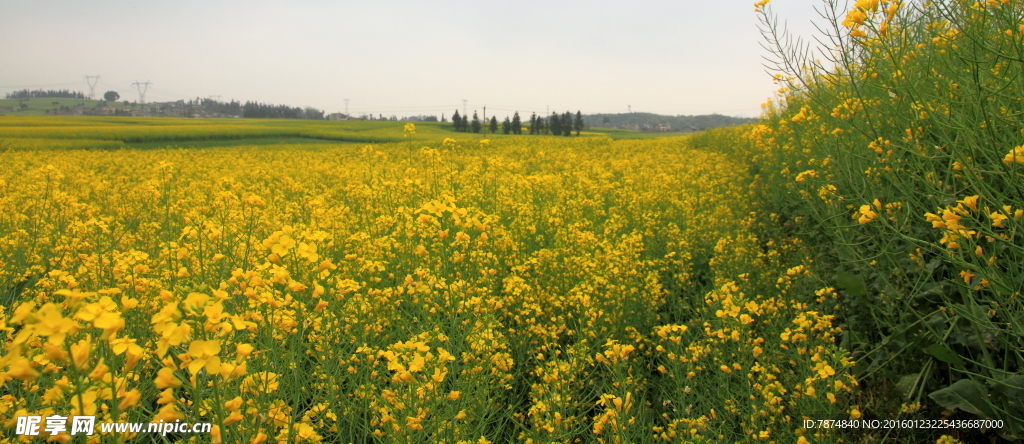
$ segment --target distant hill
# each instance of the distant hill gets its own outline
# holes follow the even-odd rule
[[[637,113],[611,114],[592,114],[583,116],[584,120],[588,127],[630,129],[641,131],[659,131],[690,132],[719,127],[740,125],[757,122],[757,118],[746,118],[726,116],[717,114],[703,115],[686,115],[670,116],[639,112]]]

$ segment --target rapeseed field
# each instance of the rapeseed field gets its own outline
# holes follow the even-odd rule
[[[209,433],[147,434],[121,430],[81,437],[56,428],[43,438],[57,442],[427,443],[862,442],[990,442],[1019,440],[1024,430],[1020,231],[1022,204],[1024,3],[1012,0],[912,2],[859,0],[846,8],[824,1],[825,34],[835,46],[816,56],[786,36],[767,0],[755,3],[780,85],[758,124],[679,137],[631,139],[584,132],[580,137],[482,135],[452,132],[442,124],[86,118],[0,118],[0,322],[4,344],[0,365],[0,443],[34,439],[14,432],[18,418],[90,415],[104,422],[211,423]],[[294,139],[321,139],[319,144],[259,143]]]
[[[774,222],[749,200],[756,182],[743,164],[724,154],[691,148],[686,138],[611,141],[605,137],[501,137],[451,138],[368,145],[131,150],[12,150],[5,153],[0,175],[0,281],[5,291],[2,420],[9,427],[17,416],[91,414],[109,422],[212,422],[211,442],[714,442],[797,436],[803,417],[847,416],[843,401],[856,383],[845,370],[853,364],[832,340],[838,330],[825,312],[836,296],[809,273],[797,239],[767,239]],[[92,441],[147,440],[150,436],[115,433],[90,437]],[[806,301],[786,296],[818,290],[818,298]],[[395,138],[424,129],[395,127]],[[64,431],[51,439],[70,442]]]

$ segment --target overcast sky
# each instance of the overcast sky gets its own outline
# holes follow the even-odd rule
[[[331,112],[344,111],[346,97],[351,114],[449,115],[467,99],[470,111],[488,106],[488,115],[570,110],[587,113],[640,111],[671,115],[716,113],[753,117],[775,88],[761,64],[760,36],[752,0],[604,1],[319,1],[216,0],[159,2],[145,1],[0,0],[0,93],[26,88],[88,90],[85,75],[100,75],[96,96],[113,89],[124,99],[138,100],[132,82],[153,82],[145,98],[150,102],[213,96],[296,106],[311,106]],[[810,35],[820,0],[774,0],[773,8],[799,34]]]

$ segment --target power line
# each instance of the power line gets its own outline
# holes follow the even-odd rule
[[[354,115],[365,114],[400,114],[419,113],[442,112],[450,110],[459,106],[455,105],[435,105],[433,106],[409,106],[405,107],[393,106],[362,106],[354,108],[350,106],[346,106],[346,114]],[[498,111],[510,113],[516,112],[530,114],[530,113],[541,114],[540,108],[530,107],[498,106],[486,105],[487,111]],[[468,113],[468,99],[464,104],[464,113]]]
[[[353,113],[366,112],[372,112],[376,113],[383,112],[406,112],[429,111],[446,111],[452,108],[458,108],[458,105],[433,105],[411,106],[380,106],[367,105],[354,108],[350,108]],[[539,107],[499,105],[494,106],[486,105],[487,110],[496,110],[514,112],[535,112],[539,113]],[[468,99],[463,103],[464,109],[464,113],[468,111]]]
[[[76,85],[80,83],[76,82],[69,82],[67,83],[50,84],[38,85],[0,85],[0,88],[6,89],[9,88],[30,88],[51,87],[55,86]]]
[[[445,110],[453,108],[457,109],[458,105],[440,105],[408,106],[404,107],[398,106],[381,106],[365,105],[354,109],[359,110],[372,110],[395,111],[409,110],[413,111],[420,110]]]
[[[151,89],[156,93],[173,96],[181,100],[194,98],[194,96],[183,94],[176,92],[169,91],[158,88],[153,87],[149,89]]]
[[[367,105],[362,108],[369,109],[407,109],[430,108],[441,108],[456,107],[459,105],[428,105],[406,106],[385,106]]]
[[[52,87],[57,86],[76,85],[81,84],[78,82],[68,82],[64,83],[48,84],[26,85],[12,85],[0,86],[0,88],[31,88]]]
[[[490,109],[495,110],[505,111],[512,112],[529,112],[536,113],[540,111],[530,108],[521,108],[501,107],[491,106]]]
[[[351,113],[388,113],[392,114],[423,113],[433,113],[444,112],[448,110],[446,109],[439,108],[433,109],[407,110],[398,110],[376,109],[357,108],[353,108]]]
[[[363,107],[352,108],[352,112],[358,113],[359,112],[369,112],[378,113],[383,112],[394,113],[417,112],[446,111],[451,109],[451,107],[428,107],[406,108],[385,108]]]
[[[541,108],[533,106],[529,106],[507,105],[500,104],[496,105],[489,106],[495,109],[499,109],[526,110],[530,110],[539,109]]]

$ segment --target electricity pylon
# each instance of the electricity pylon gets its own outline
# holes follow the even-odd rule
[[[144,82],[140,82],[136,81],[136,82],[132,84],[139,92],[140,104],[145,104],[145,95],[148,88],[151,84],[149,81]]]
[[[99,75],[93,76],[89,76],[85,76],[87,83],[89,86],[89,94],[88,99],[93,100],[94,98],[94,89],[97,84],[100,77]]]

